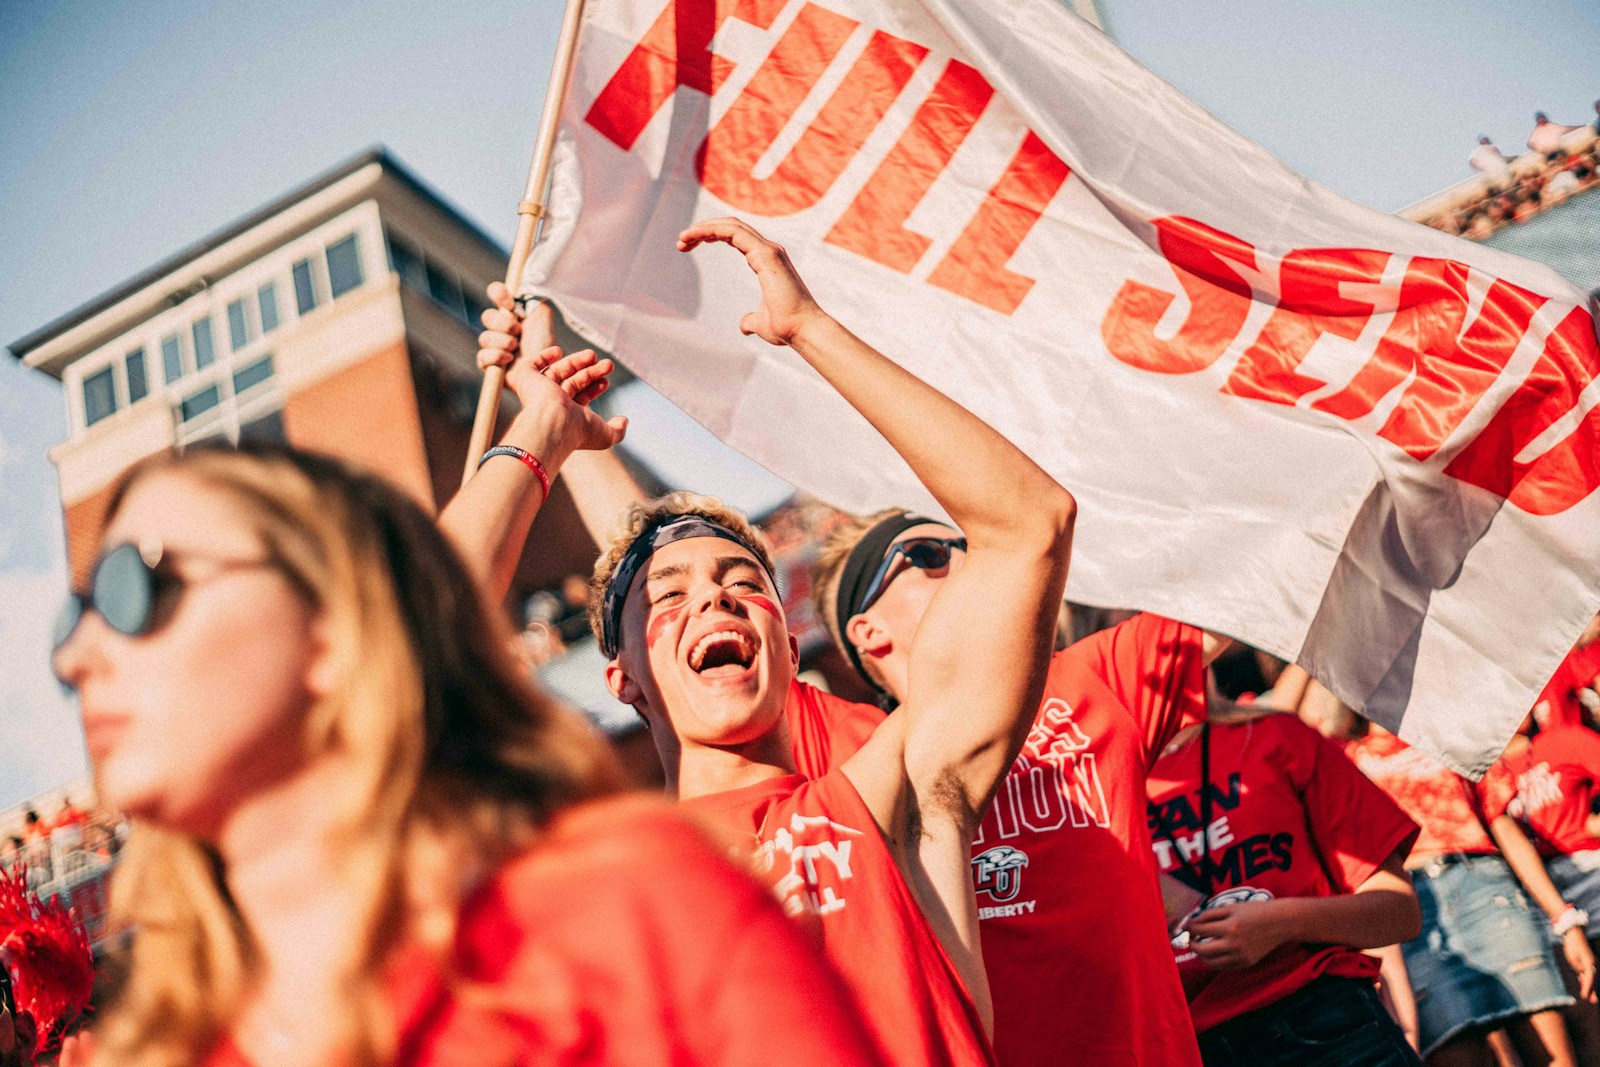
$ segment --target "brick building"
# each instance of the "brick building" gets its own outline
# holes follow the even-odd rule
[[[381,473],[434,511],[458,489],[481,378],[473,359],[485,287],[504,273],[508,253],[380,148],[360,155],[11,344],[19,361],[63,381],[69,436],[53,449],[74,583],[83,584],[94,559],[110,497],[122,473],[145,456],[211,439],[279,439],[334,455]],[[806,565],[830,513],[813,505],[784,508],[774,516],[788,609],[801,633],[807,666],[819,667],[848,694],[866,695],[810,616],[805,599]],[[508,604],[518,622],[526,596],[591,571],[596,551],[559,479],[549,504],[541,510]],[[583,634],[538,672],[546,684],[613,734],[626,734],[637,722],[599,683],[602,658],[591,637]],[[655,472],[623,451],[623,458],[650,493],[667,488]],[[558,327],[568,348],[583,343]]]
[[[383,150],[368,151],[139,274],[9,346],[19,361],[63,381],[69,436],[54,449],[73,577],[82,583],[94,556],[110,494],[122,473],[144,456],[210,439],[282,438],[380,472],[433,510],[457,489],[480,378],[473,361],[486,283],[504,274],[507,252]],[[592,550],[567,499],[560,493],[540,519],[539,554],[530,553],[518,578],[519,591],[549,585],[592,562]]]

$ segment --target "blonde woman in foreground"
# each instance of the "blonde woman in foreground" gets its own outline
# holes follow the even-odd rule
[[[321,1065],[878,1063],[855,1008],[818,953],[759,888],[676,815],[645,799],[594,801],[620,789],[620,774],[604,744],[580,721],[525,685],[508,662],[507,634],[483,607],[471,578],[428,515],[395,489],[327,459],[283,449],[238,452],[208,449],[148,461],[134,470],[113,501],[91,587],[70,600],[53,665],[79,696],[102,797],[134,818],[136,828],[113,892],[117,920],[133,933],[125,984],[88,1043],[76,1042],[64,1063],[265,1067]],[[585,419],[581,385],[550,386],[543,425],[552,467]]]

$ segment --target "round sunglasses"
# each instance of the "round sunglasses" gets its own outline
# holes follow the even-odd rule
[[[86,612],[94,610],[114,631],[133,638],[150,633],[173,611],[178,593],[198,579],[182,576],[173,568],[175,557],[161,545],[124,543],[107,550],[94,565],[88,592],[70,592],[56,620],[52,647],[58,651],[68,641]],[[208,577],[234,570],[276,566],[271,560],[219,558],[185,553],[184,558],[206,559],[215,569]]]
[[[967,551],[966,538],[949,538],[917,537],[894,543],[888,551],[867,588],[857,612],[863,612],[869,609],[904,568],[895,568],[895,561],[903,558],[908,566],[923,570],[938,570],[948,566],[954,551]]]

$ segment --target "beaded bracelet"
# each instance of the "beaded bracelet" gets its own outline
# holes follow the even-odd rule
[[[484,453],[478,464],[479,468],[492,457],[499,455],[511,456],[521,461],[533,471],[542,486],[545,500],[549,498],[551,490],[551,480],[542,462],[529,451],[512,445],[500,445],[489,449]]]

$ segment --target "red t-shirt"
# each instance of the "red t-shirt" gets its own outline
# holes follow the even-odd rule
[[[898,869],[868,808],[846,776],[837,770],[815,780],[792,774],[739,789],[687,800],[683,805],[733,832],[754,849],[756,873],[768,881],[788,915],[817,922],[827,954],[855,992],[867,1020],[891,1062],[912,1067],[966,1067],[993,1062],[981,1019],[970,995]]]
[[[994,1000],[996,1055],[1007,1067],[1127,1067],[1199,1067],[1198,1050],[1169,944],[1145,818],[1145,780],[1149,765],[1182,726],[1205,717],[1202,631],[1159,616],[1143,614],[1075,644],[1052,658],[1039,715],[1019,757],[986,814],[972,848],[985,963]],[[884,716],[876,708],[831,700],[825,722],[835,733],[831,756],[841,762],[854,750],[837,740]],[[819,747],[803,735],[813,725],[791,713],[796,752]]]
[[[1485,776],[1507,787],[1494,789],[1494,800],[1485,812],[1490,820],[1506,812],[1523,824],[1542,855],[1548,856],[1600,849],[1600,838],[1590,833],[1586,825],[1600,784],[1600,734],[1586,727],[1575,725],[1540,731],[1529,744],[1507,752]]]
[[[1600,641],[1587,646],[1570,650],[1536,700],[1534,714],[1541,729],[1551,729],[1562,726],[1583,726],[1583,709],[1576,696],[1577,690],[1592,684],[1600,674]]]
[[[847,1063],[867,1067],[883,1063],[849,993],[805,931],[785,918],[762,886],[728,861],[717,846],[663,803],[626,800],[578,809],[562,817],[530,851],[505,866],[461,908],[448,980],[434,960],[419,950],[403,954],[391,971],[389,987],[399,1026],[397,1067],[580,1067]],[[231,1042],[226,1042],[206,1060],[208,1067],[250,1067]]]
[[[1498,849],[1488,832],[1486,811],[1509,796],[1509,784],[1494,776],[1487,776],[1477,785],[1391,734],[1375,732],[1347,744],[1346,754],[1366,776],[1384,792],[1420,827],[1420,834],[1411,849],[1417,856],[1439,853],[1498,854]]]
[[[1341,749],[1290,714],[1276,713],[1245,723],[1209,726],[1211,828],[1202,828],[1201,744],[1194,740],[1159,760],[1148,781],[1149,817],[1156,860],[1160,868],[1218,904],[1288,897],[1329,897],[1352,893],[1398,848],[1408,848],[1418,833],[1417,825],[1345,758]],[[1189,1004],[1198,1032],[1277,1001],[1325,974],[1372,979],[1378,972],[1378,960],[1348,946],[1284,943],[1247,970],[1217,971],[1186,947],[1174,947],[1186,987],[1195,991]]]
[[[860,748],[887,716],[879,707],[847,701],[797,679],[792,683],[786,701],[786,711],[797,770],[804,777],[811,779],[821,778],[840,765]]]

